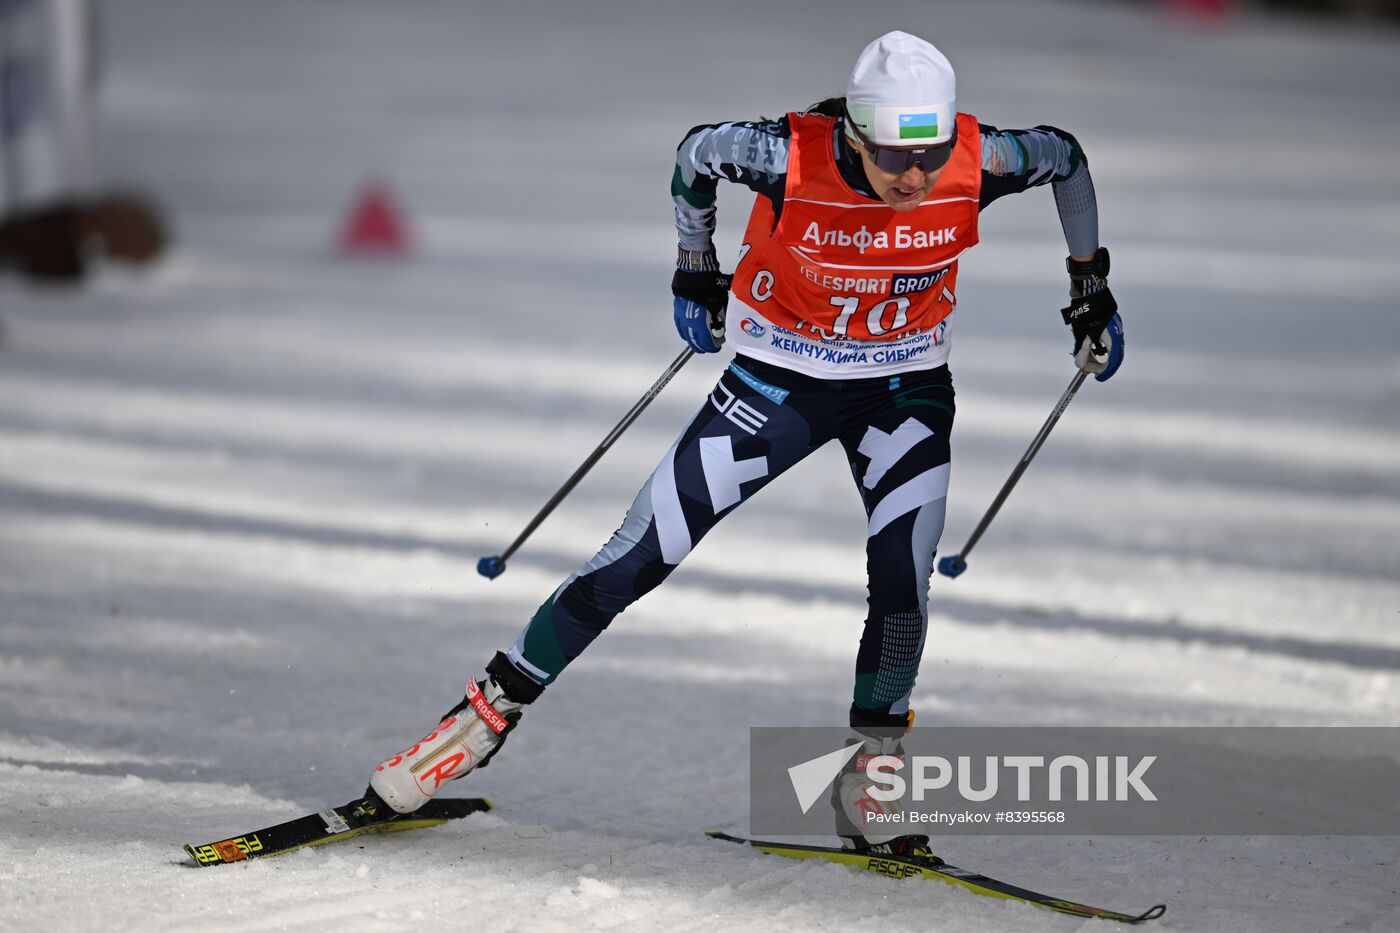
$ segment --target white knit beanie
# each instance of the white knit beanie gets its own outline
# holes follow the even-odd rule
[[[943,54],[931,44],[905,32],[892,31],[875,40],[862,51],[851,72],[847,90],[847,110],[851,119],[868,139],[876,145],[907,147],[945,143],[952,137],[956,112],[955,76],[951,65]]]

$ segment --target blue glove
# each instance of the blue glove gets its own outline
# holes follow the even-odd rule
[[[677,330],[684,341],[697,353],[716,353],[724,343],[726,310],[731,277],[720,271],[713,251],[691,252],[682,248],[672,283],[674,317]]]
[[[1091,368],[1087,371],[1094,372],[1096,381],[1105,382],[1115,374],[1123,362],[1125,341],[1122,321],[1120,315],[1115,313],[1099,336],[1100,344],[1106,344],[1108,351],[1106,359],[1102,363],[1102,371]],[[1097,364],[1101,361],[1096,359],[1093,363]]]
[[[697,353],[713,353],[718,351],[724,343],[725,309],[721,308],[716,312],[709,309],[693,300],[677,296],[673,298],[674,318],[678,332],[684,341]]]
[[[1124,357],[1124,330],[1116,301],[1107,286],[1106,279],[1109,269],[1109,255],[1106,248],[1100,247],[1090,261],[1081,262],[1069,257],[1066,262],[1071,279],[1071,304],[1061,311],[1065,323],[1071,327],[1075,343],[1073,353],[1076,366],[1082,371],[1094,374],[1096,381],[1103,382],[1112,377],[1121,365]]]

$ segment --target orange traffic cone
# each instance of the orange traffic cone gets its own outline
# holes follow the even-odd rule
[[[1232,19],[1235,12],[1235,0],[1163,0],[1162,6],[1170,13],[1202,26],[1219,26]]]
[[[409,237],[399,209],[387,185],[382,182],[375,181],[366,184],[360,191],[345,220],[339,236],[339,252],[344,256],[406,256],[409,251]]]

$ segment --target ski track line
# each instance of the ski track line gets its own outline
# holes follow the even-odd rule
[[[1187,280],[1193,292],[1260,296],[1383,299],[1400,289],[1400,273],[1380,255],[1322,254],[1264,246],[1241,247],[1227,241],[1202,248],[1160,239],[1136,244],[1130,234],[1119,238],[1118,252],[1132,251],[1135,263],[1121,267],[1114,278],[1126,285],[1178,288]],[[587,256],[590,264],[664,268],[672,259],[669,243],[674,231],[669,225],[555,218],[545,221],[500,216],[480,217],[424,212],[417,219],[428,245],[420,250],[425,259],[441,263],[534,259],[543,250],[562,256]],[[323,235],[325,216],[307,212],[260,213],[231,220],[225,215],[201,215],[203,235],[224,226],[223,235],[231,241],[258,242],[270,253],[281,245],[283,255],[294,254]],[[1050,282],[1042,257],[1060,252],[1064,242],[1045,237],[1018,239],[1004,235],[978,245],[977,266],[995,269],[998,281]],[[1180,172],[1182,164],[1199,165],[1201,153],[1135,147],[1131,155],[1138,173],[1151,161],[1162,175]],[[230,274],[224,284],[246,288],[247,277]],[[200,277],[207,278],[211,269],[203,264]],[[291,287],[297,280],[294,274],[282,287]],[[199,255],[198,245],[184,249]],[[263,279],[261,288],[277,283]],[[1097,144],[1107,150],[1111,141]]]
[[[116,539],[144,554],[155,554],[166,548],[181,556],[181,572],[217,573],[327,593],[338,599],[391,598],[480,599],[483,587],[455,563],[426,554],[404,557],[366,556],[363,548],[344,553],[306,554],[302,548],[270,547],[256,541],[208,542],[189,535],[168,536],[164,542],[119,534]],[[1180,696],[1181,682],[1169,675],[1177,658],[1187,671],[1195,668],[1202,698],[1218,694],[1212,683],[1240,683],[1203,674],[1202,658],[1210,658],[1209,669],[1227,670],[1243,650],[1228,641],[1216,645],[1210,639],[1164,646],[1159,639],[1134,640],[1130,624],[1113,633],[1048,628],[1043,635],[1028,635],[1020,629],[962,622],[936,613],[941,659],[978,667],[993,667],[986,659],[997,658],[997,669],[1033,670],[1058,657],[1063,676],[1096,675],[1098,659],[1110,653],[1126,664],[1132,657],[1156,657],[1157,678],[1124,677],[1123,686],[1139,694],[1144,689],[1165,696]],[[639,633],[687,630],[768,642],[846,662],[862,611],[853,588],[850,602],[822,599],[801,604],[801,625],[783,624],[794,608],[790,598],[753,593],[725,594],[679,581],[647,606],[636,608],[628,619]],[[1310,678],[1323,693],[1295,690],[1291,709],[1347,709],[1363,694],[1370,709],[1383,708],[1391,691],[1368,671],[1354,671],[1328,661],[1262,655],[1254,666],[1267,684],[1292,671],[1317,671]],[[552,575],[521,566],[505,588],[492,584],[491,597],[530,607],[558,581]],[[773,624],[753,629],[750,619],[771,619]],[[85,531],[78,538],[90,546],[93,537]]]
[[[1170,586],[1170,578],[1200,564],[1190,558],[1145,554],[1125,555],[1114,549],[1077,548],[1072,558],[1062,555],[1049,567],[1036,551],[1018,555],[1014,545],[982,561],[982,582],[963,581],[947,595],[1015,608],[1028,605],[1052,612],[1101,603],[1104,576],[1119,581],[1110,588],[1129,597],[1123,617],[1302,635],[1315,631],[1318,611],[1325,611],[1334,626],[1344,619],[1375,635],[1386,629],[1365,623],[1379,621],[1400,588],[1396,582],[1374,579],[1364,584],[1331,575],[1211,564],[1209,575],[1201,578],[1229,602],[1202,604]],[[519,574],[486,584],[469,571],[462,559],[427,541],[404,551],[372,542],[327,544],[231,530],[216,533],[79,517],[61,518],[15,515],[2,533],[16,540],[120,551],[138,546],[153,554],[168,554],[168,567],[208,566],[209,571],[259,578],[303,589],[366,596],[414,595],[459,599],[516,595]],[[800,587],[809,580],[848,580],[852,595],[863,593],[863,585],[850,569],[849,549],[837,543],[804,545],[774,559],[764,542],[729,538],[727,546],[696,549],[684,566],[746,583],[760,591],[772,584]],[[570,554],[574,530],[561,521],[539,543]],[[534,597],[557,586],[557,577],[541,570],[548,582]],[[1096,567],[1094,574],[1075,571],[1077,567]],[[815,591],[829,599],[830,586]]]
[[[333,403],[217,394],[192,390],[173,397],[169,392],[63,379],[17,378],[0,373],[0,412],[21,423],[39,418],[64,427],[170,433],[186,438],[280,445],[290,450],[330,450],[354,453],[381,453],[390,448],[400,455],[471,459],[483,456],[481,437],[491,437],[494,454],[534,450],[545,424],[534,415],[488,416],[455,412],[452,418],[425,412],[418,406],[396,406],[364,401]],[[1278,421],[1194,413],[1154,413],[1150,418],[1123,408],[1096,412],[1093,421],[1066,421],[1056,432],[1084,449],[1122,453],[1125,449],[1158,454],[1190,449],[1195,456],[1288,468],[1393,475],[1400,471],[1400,434],[1379,434],[1371,427],[1331,425],[1322,422]],[[1042,403],[981,393],[959,405],[965,411],[959,437],[1024,439],[1030,426],[1044,419]],[[574,423],[547,428],[559,446],[587,451],[597,444],[598,426]],[[672,438],[678,426],[646,427],[637,432],[656,443]],[[1298,444],[1298,436],[1308,436],[1309,444]]]
[[[609,359],[601,371],[577,351],[565,351],[497,339],[473,333],[456,342],[402,328],[386,331],[378,318],[340,320],[334,336],[335,352],[329,355],[321,349],[328,338],[324,316],[310,314],[301,302],[280,310],[277,331],[247,327],[244,309],[207,318],[198,327],[171,321],[156,329],[139,321],[115,331],[96,326],[96,321],[21,312],[14,326],[20,352],[30,350],[94,366],[125,366],[135,381],[176,357],[200,373],[292,375],[309,385],[335,378],[437,390],[499,391],[506,385],[515,394],[584,397],[605,403],[630,402],[654,379],[659,363],[639,362],[635,355]],[[1302,401],[1331,400],[1341,404],[1381,398],[1400,392],[1400,365],[1353,362],[1345,368],[1302,358],[1288,361],[1289,380],[1279,382],[1279,361],[1240,358],[1201,351],[1161,349],[1134,344],[1132,382],[1178,388],[1187,383],[1203,396],[1219,400],[1244,389]],[[972,339],[958,349],[955,360],[959,374],[1025,376],[1063,355],[1063,342],[997,337],[994,353],[988,342]],[[708,391],[717,375],[698,365],[683,371],[655,404],[683,410]]]
[[[453,508],[449,516],[427,503],[368,501],[354,486],[357,477],[318,463],[212,452],[198,445],[159,449],[143,442],[54,433],[12,433],[0,428],[6,451],[0,458],[0,479],[18,493],[25,490],[53,497],[71,496],[75,504],[104,497],[124,504],[269,523],[299,523],[373,535],[417,535],[452,544],[489,546],[489,534],[465,532],[469,528],[507,522],[511,511],[529,512],[530,502],[498,501],[490,507]],[[1127,544],[1141,540],[1132,530],[1149,528],[1156,548],[1170,554],[1184,501],[1201,517],[1180,535],[1180,543],[1194,542],[1209,528],[1272,528],[1315,541],[1329,541],[1344,554],[1349,546],[1372,548],[1359,533],[1400,544],[1400,500],[1378,495],[1334,495],[1321,492],[1304,493],[1138,474],[1124,481],[1121,472],[1047,467],[1037,472],[1034,482],[1037,495],[1020,499],[1016,521],[1023,525],[1042,525],[1062,535],[1073,528]],[[845,476],[835,476],[818,491],[809,484],[777,484],[765,491],[755,509],[798,518],[811,512],[812,493],[854,501]],[[963,457],[955,474],[959,506],[953,513],[974,511],[971,503],[989,500],[1001,478],[987,458]],[[1100,488],[1094,499],[1100,509],[1133,517],[1132,527],[1104,526],[1095,515],[1064,507],[1084,488]],[[584,501],[591,510],[606,510],[613,493],[597,490]],[[290,479],[298,488],[327,490],[316,499],[281,492]],[[558,468],[550,462],[537,470],[547,482],[557,479]],[[626,499],[618,497],[614,509],[623,509]],[[522,466],[540,461],[525,457]],[[163,480],[153,488],[151,477]]]

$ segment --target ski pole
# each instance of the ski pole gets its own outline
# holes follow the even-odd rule
[[[1081,370],[1075,376],[1052,410],[1051,414],[1038,433],[959,553],[941,559],[938,563],[938,572],[949,577],[956,577],[967,569],[966,558],[989,525],[1069,404],[1088,374]]]
[[[493,579],[505,571],[507,561],[521,546],[544,520],[575,487],[621,435],[630,427],[650,403],[664,388],[688,360],[694,355],[694,351],[687,348],[669,365],[660,377],[643,395],[612,430],[534,517],[501,555],[482,557],[477,564],[478,574]]]

